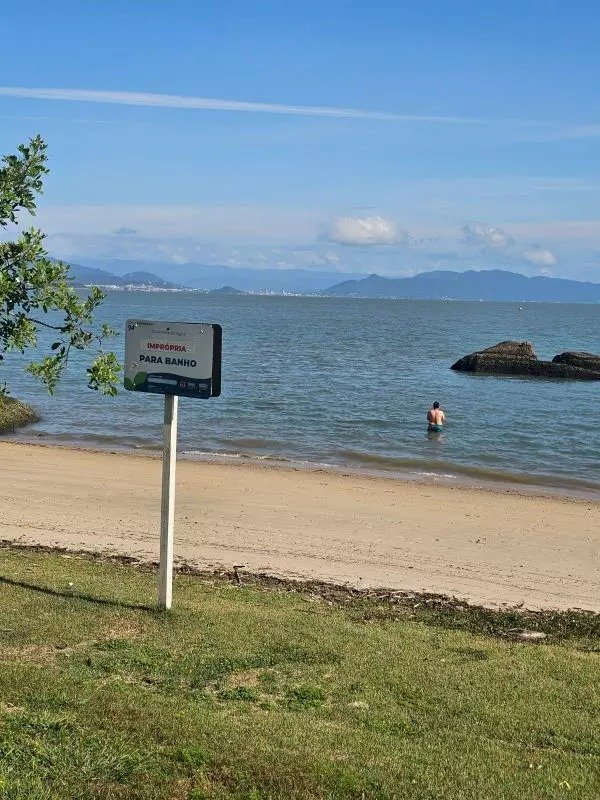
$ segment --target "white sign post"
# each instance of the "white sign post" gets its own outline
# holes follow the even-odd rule
[[[159,583],[158,598],[160,607],[164,609],[170,609],[172,604],[173,548],[176,462],[178,407],[178,397],[173,395],[165,395],[164,406],[164,432],[162,478],[161,513],[160,545]]]
[[[221,395],[221,366],[222,332],[220,325],[200,323],[155,322],[144,320],[127,320],[126,327],[124,385],[127,390],[164,395],[164,426],[161,513],[159,581],[158,598],[159,607],[166,610],[172,607],[172,594],[175,490],[178,408],[178,395],[205,399]]]

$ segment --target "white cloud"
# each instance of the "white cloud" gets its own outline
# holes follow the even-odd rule
[[[410,114],[346,107],[301,105],[233,100],[228,99],[141,92],[64,88],[18,87],[0,87],[0,96],[47,101],[79,102],[118,105],[192,109],[204,111],[238,112],[387,121],[401,123],[426,123],[431,124],[496,127],[500,125],[519,132],[516,141],[550,141],[564,139],[577,139],[596,138],[600,136],[600,124],[594,121],[586,124],[557,124],[551,121],[524,119],[501,119],[430,114]],[[70,122],[97,123],[114,123],[118,120],[75,119]],[[0,118],[39,119],[44,117],[2,115]]]
[[[324,241],[334,242],[339,244],[356,246],[367,245],[389,245],[398,243],[406,235],[400,233],[395,222],[387,218],[380,216],[354,217],[347,216],[335,218],[319,238]]]
[[[539,268],[543,272],[548,272],[550,267],[557,265],[557,259],[553,252],[534,243],[527,250],[520,250],[514,238],[508,235],[503,228],[491,226],[481,223],[469,223],[462,227],[463,237],[462,241],[469,246],[477,246],[480,250],[481,254],[489,258],[492,252],[497,259],[501,258],[507,263],[515,266],[524,261]]]
[[[468,223],[462,227],[463,237],[463,242],[469,245],[486,248],[503,250],[513,245],[514,241],[502,228],[487,225],[483,223]]]
[[[458,124],[488,124],[484,119],[454,116],[400,114],[362,109],[324,106],[302,106],[286,104],[242,101],[214,98],[120,91],[105,91],[82,89],[54,88],[0,87],[0,96],[57,101],[68,101],[137,106],[259,113],[342,118],[368,119],[401,122],[416,122]]]
[[[551,251],[537,247],[535,247],[522,253],[524,259],[537,266],[544,267],[548,267],[556,265],[557,259]]]
[[[218,265],[228,264],[252,268],[292,267],[319,271],[344,272],[398,276],[436,269],[456,270],[501,268],[533,275],[547,274],[596,282],[600,281],[599,239],[588,239],[568,244],[552,243],[547,251],[544,246],[535,246],[528,237],[522,239],[524,243],[505,251],[459,247],[456,228],[454,234],[439,242],[412,247],[352,247],[315,242],[299,246],[292,244],[271,246],[267,244],[172,235],[146,237],[142,235],[118,236],[111,232],[103,234],[71,233],[50,234],[46,241],[47,248],[52,255],[77,263],[100,266],[99,260],[133,260],[145,263],[155,262],[166,263]],[[0,240],[11,235],[8,231],[0,232]]]

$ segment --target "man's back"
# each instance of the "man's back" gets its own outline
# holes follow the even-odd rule
[[[427,416],[427,421],[431,424],[439,425],[443,425],[445,421],[445,415],[442,409],[439,408],[439,404],[435,403],[433,407],[428,411]]]

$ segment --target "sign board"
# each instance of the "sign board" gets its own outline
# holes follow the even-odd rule
[[[221,391],[221,366],[222,332],[221,326],[215,324],[150,321],[133,319],[126,321],[124,386],[126,390],[167,395],[175,395],[205,399],[219,396]]]
[[[221,391],[222,328],[218,324],[136,320],[126,320],[124,385],[126,390],[164,395],[164,424],[159,576],[159,608],[170,609],[172,602],[174,510],[177,438],[178,396],[206,398],[219,396]]]

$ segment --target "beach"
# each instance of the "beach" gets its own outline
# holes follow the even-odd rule
[[[310,470],[297,470],[244,464],[178,462],[175,531],[175,560],[211,570],[242,565],[247,572],[261,572],[292,579],[309,579],[356,586],[445,594],[492,607],[521,605],[533,609],[579,608],[600,611],[600,503],[589,500],[528,494],[504,489],[491,490]],[[150,561],[158,559],[161,470],[160,459],[144,456],[2,442],[0,464],[0,540],[128,555]]]

